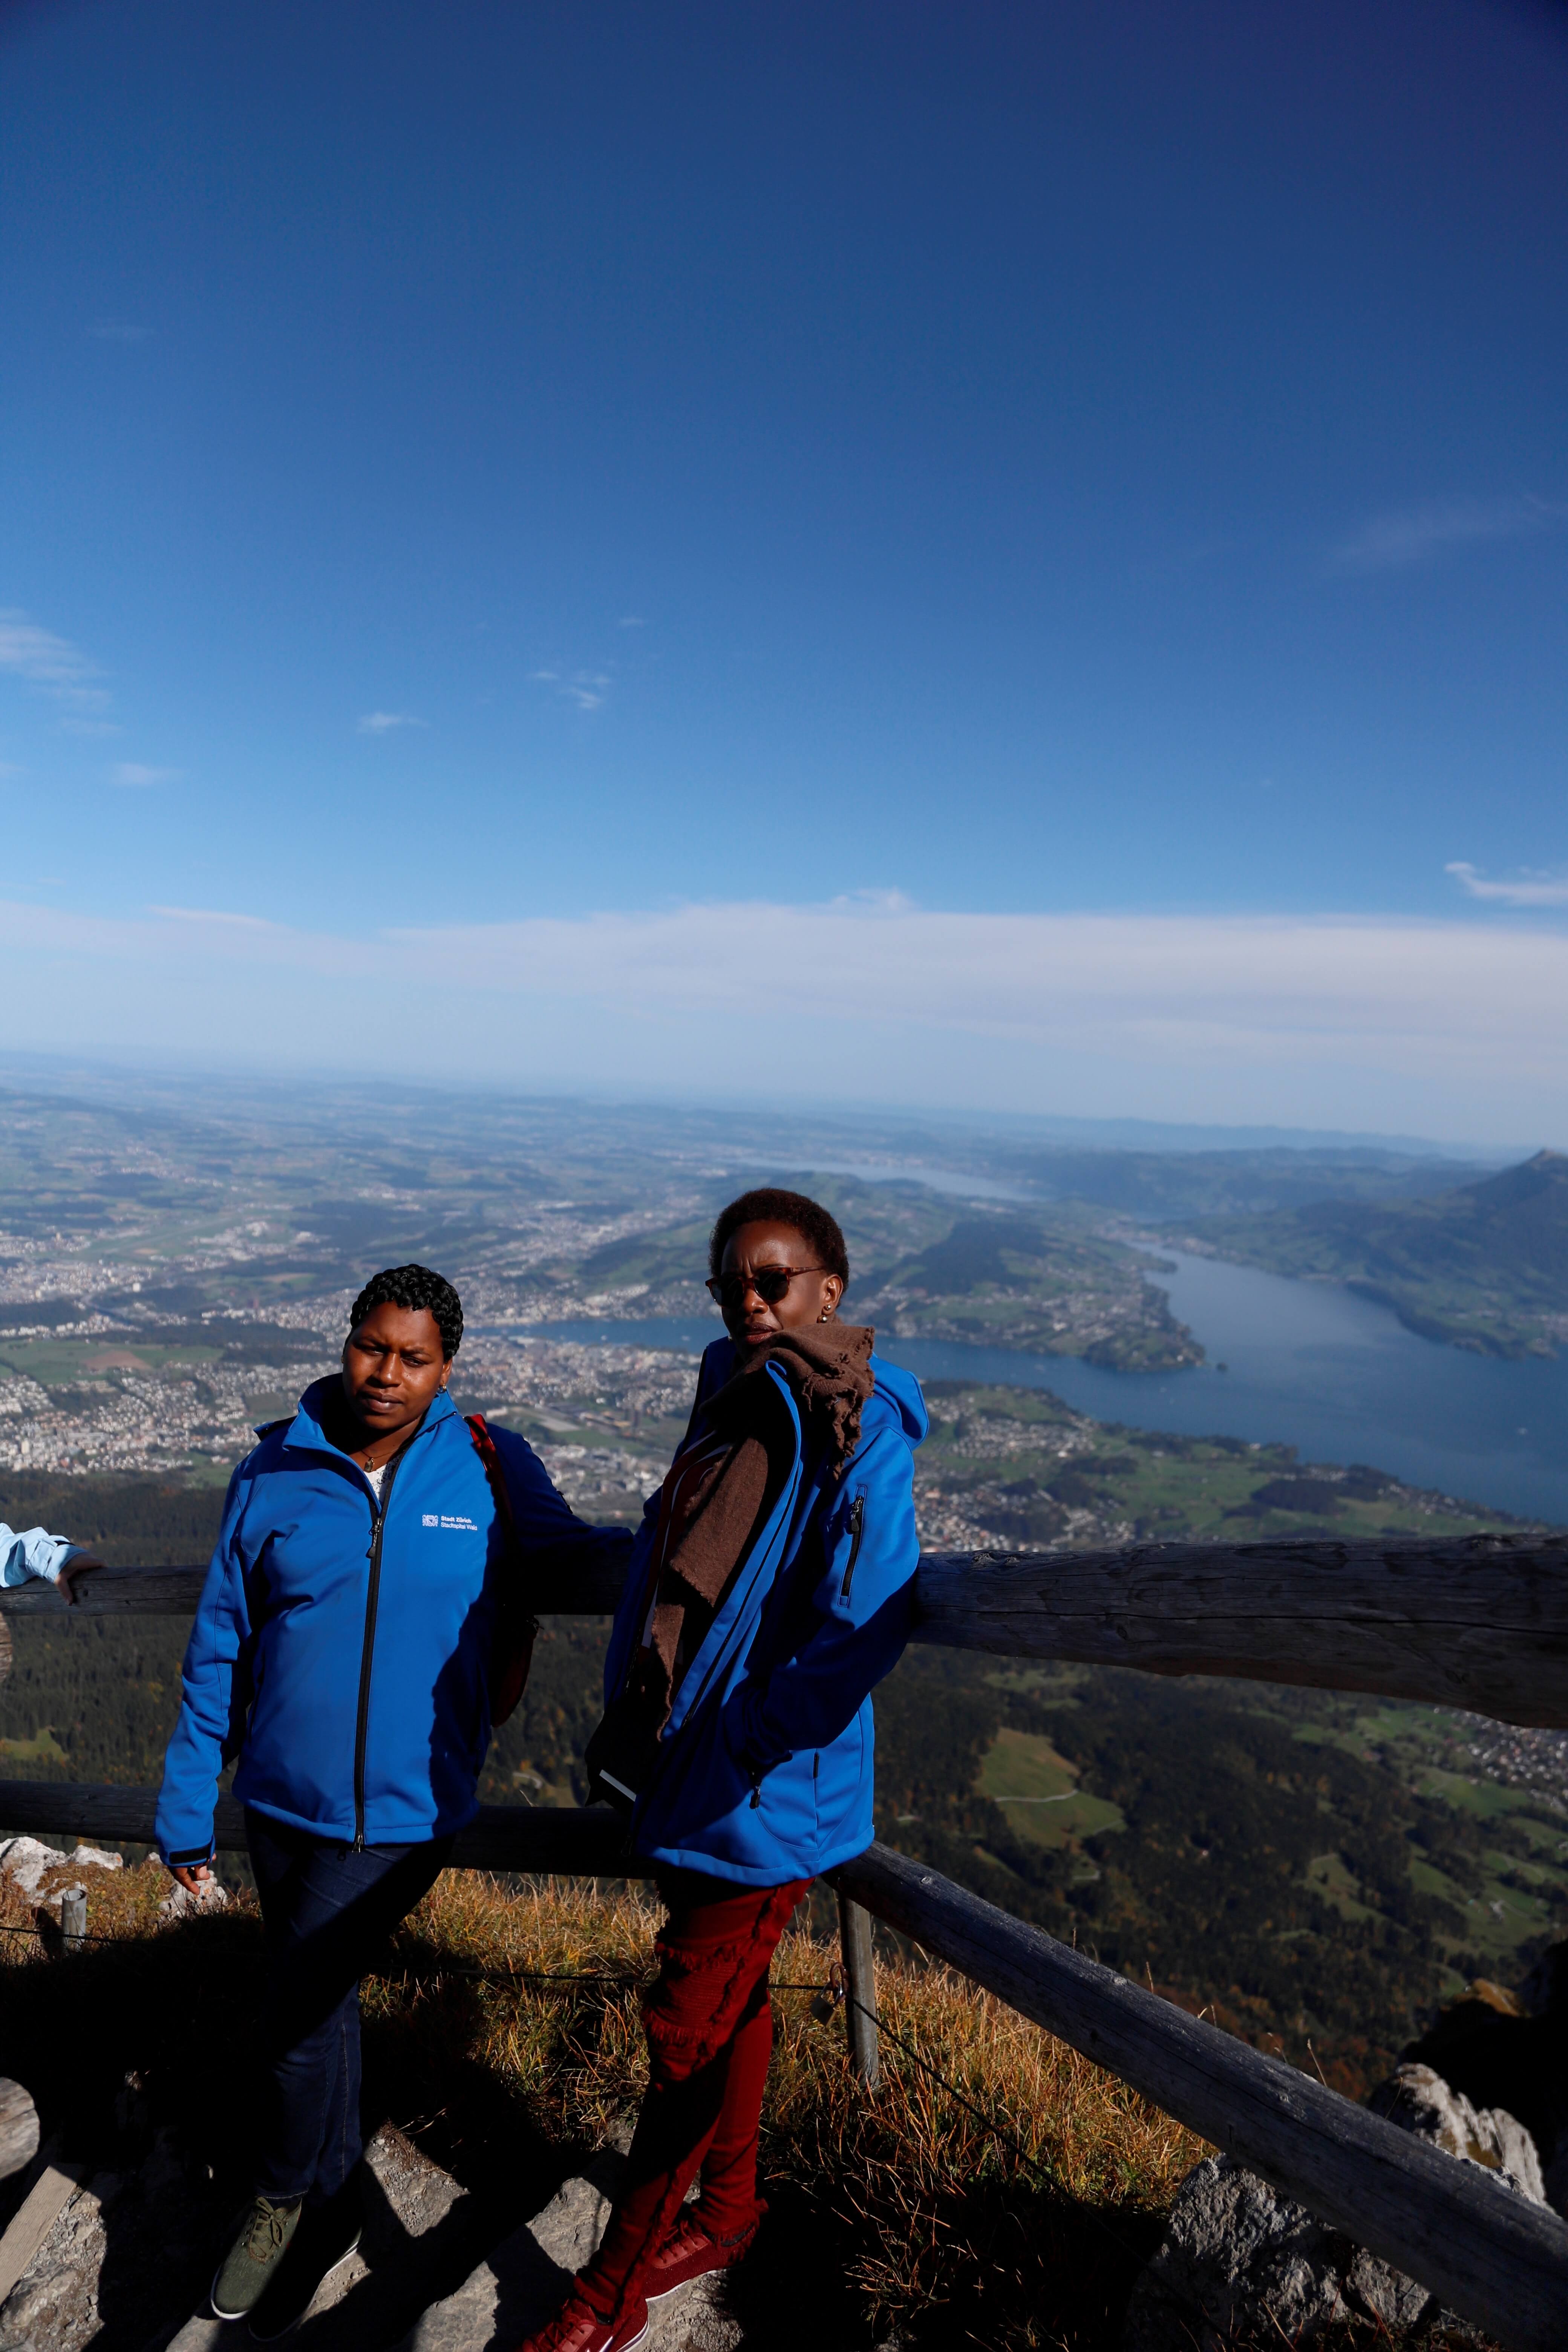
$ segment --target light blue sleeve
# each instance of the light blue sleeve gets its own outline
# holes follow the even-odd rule
[[[88,1549],[51,1534],[39,1526],[16,1532],[0,1521],[0,1587],[14,1588],[32,1578],[56,1581],[63,1567]]]

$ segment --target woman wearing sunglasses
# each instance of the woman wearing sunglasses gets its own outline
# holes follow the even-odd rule
[[[631,2352],[647,2331],[649,2304],[745,2254],[763,2210],[756,2195],[757,2130],[773,2038],[767,1974],[775,1946],[812,1877],[864,1850],[872,1839],[872,1689],[896,1661],[906,1637],[917,1554],[911,1458],[929,1424],[916,1381],[872,1354],[873,1332],[837,1319],[849,1273],[843,1235],[826,1209],[797,1192],[749,1192],[723,1211],[710,1236],[710,1284],[728,1334],[707,1348],[688,1434],[644,1518],[606,1660],[606,1714],[587,1751],[591,1792],[628,1814],[631,1850],[651,1867],[668,1917],[655,1948],[659,1971],[644,2001],[650,2081],[605,2240],[563,2307],[519,2352]],[[682,2203],[700,2172],[700,2200]]]

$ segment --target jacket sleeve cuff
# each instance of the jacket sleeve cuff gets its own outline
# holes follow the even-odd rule
[[[39,1528],[20,1533],[13,1538],[0,1565],[0,1583],[12,1588],[34,1578],[56,1582],[63,1566],[87,1549],[51,1535]]]
[[[216,1842],[210,1836],[205,1845],[198,1848],[166,1852],[163,1857],[166,1865],[171,1868],[199,1866],[213,1860],[216,1853]]]

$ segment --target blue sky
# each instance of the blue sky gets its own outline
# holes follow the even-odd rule
[[[768,1066],[795,1092],[1035,1110],[1322,1123],[1559,1140],[1568,1066],[1568,33],[1560,16],[1479,0],[1013,6],[153,5],[0,7],[0,894],[14,947],[0,1045],[390,1066],[713,1095]]]

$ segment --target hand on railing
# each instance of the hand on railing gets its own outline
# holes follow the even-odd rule
[[[57,1589],[62,1592],[68,1604],[75,1605],[81,1597],[77,1589],[77,1580],[107,1565],[100,1558],[89,1553],[78,1553],[58,1572],[55,1580]]]

